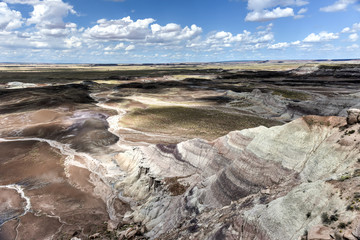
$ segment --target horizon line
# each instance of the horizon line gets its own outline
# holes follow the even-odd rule
[[[153,63],[149,62],[137,63],[87,63],[84,62],[80,63],[74,63],[68,62],[70,63],[54,62],[0,62],[0,65],[7,64],[17,64],[21,65],[36,64],[40,64],[49,65],[53,64],[58,65],[104,65],[112,66],[131,65],[176,65],[181,64],[185,65],[192,64],[205,64],[228,63],[235,63],[258,62],[264,62],[262,63],[271,62],[279,62],[277,63],[286,62],[290,62],[313,61],[317,62],[326,61],[360,61],[360,58],[349,58],[329,59],[324,58],[322,59],[278,59],[256,60],[228,60],[220,61],[198,62],[165,62]]]

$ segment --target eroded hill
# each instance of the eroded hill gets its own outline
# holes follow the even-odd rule
[[[360,238],[360,191],[359,187],[360,165],[360,129],[358,113],[355,109],[347,122],[347,109],[360,107],[359,68],[358,63],[298,62],[285,63],[268,62],[264,63],[251,63],[133,66],[0,66],[0,239],[212,239],[350,239]]]

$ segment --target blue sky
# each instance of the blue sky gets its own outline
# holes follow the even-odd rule
[[[2,0],[0,4],[0,62],[89,63],[137,63],[180,62],[199,62],[241,60],[289,59],[313,59],[360,58],[360,0],[354,0],[147,0]]]

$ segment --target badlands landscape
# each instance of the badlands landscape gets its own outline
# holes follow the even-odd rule
[[[265,61],[261,62],[233,62],[200,64],[86,65],[0,64],[0,240],[77,239],[262,239],[277,240],[306,239],[313,240],[340,239],[357,240],[360,236],[360,61]]]

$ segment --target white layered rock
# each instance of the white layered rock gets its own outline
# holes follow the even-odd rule
[[[305,231],[321,223],[320,213],[337,210],[342,217],[350,220],[355,218],[356,212],[346,212],[346,200],[341,199],[336,186],[331,181],[339,182],[342,176],[354,172],[359,156],[360,135],[356,132],[359,125],[353,125],[346,131],[341,131],[340,126],[346,125],[345,118],[308,116],[284,125],[270,128],[261,127],[232,132],[212,142],[196,139],[191,140],[174,145],[154,145],[136,148],[118,155],[116,159],[121,168],[128,173],[126,178],[117,184],[118,188],[123,190],[123,196],[138,200],[138,204],[133,204],[134,212],[132,216],[136,221],[143,221],[150,230],[148,234],[151,238],[170,239],[186,239],[191,235],[198,239],[216,239],[218,235],[247,239],[298,239]],[[210,214],[225,216],[217,220],[208,218]]]

